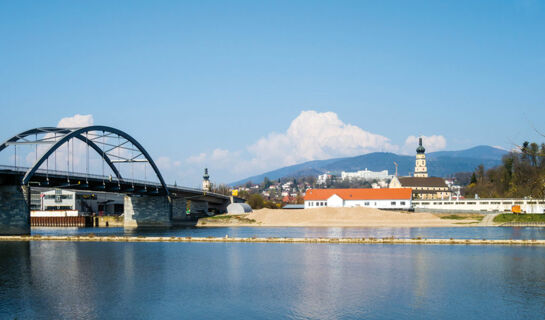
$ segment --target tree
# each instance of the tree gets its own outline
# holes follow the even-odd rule
[[[524,197],[543,198],[545,195],[545,148],[544,144],[530,143],[525,141],[520,148],[520,152],[511,152],[502,158],[502,165],[489,169],[485,173],[484,166],[481,165],[473,172],[469,186],[465,190],[465,195],[468,196],[478,194],[483,197]]]
[[[263,181],[263,189],[268,189],[272,184],[272,183],[268,177],[265,177]]]
[[[212,192],[230,196],[232,194],[231,192],[231,188],[228,186],[224,184],[217,185],[213,184],[212,185],[212,189],[211,187]]]
[[[264,207],[264,201],[263,197],[259,194],[254,194],[250,195],[247,201],[248,205],[254,209],[260,209]]]

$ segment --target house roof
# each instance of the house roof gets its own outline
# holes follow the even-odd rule
[[[362,188],[358,189],[311,189],[306,192],[304,200],[326,200],[335,194],[344,200],[379,200],[402,199],[411,199],[412,191],[410,188],[395,188],[381,189]]]
[[[447,187],[446,183],[445,183],[444,179],[443,179],[439,177],[398,177],[399,183],[400,181],[401,186],[406,187]]]

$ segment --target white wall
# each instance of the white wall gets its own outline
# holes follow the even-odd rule
[[[412,205],[412,201],[409,199],[401,199],[379,200],[344,200],[336,195],[332,195],[327,201],[319,200],[305,201],[304,206],[305,209],[311,208],[330,207],[367,207],[383,209],[389,209],[406,210],[410,209]]]
[[[387,200],[345,200],[345,207],[367,207],[383,209],[403,209],[408,210],[411,206],[411,200],[407,199],[391,199]]]
[[[30,217],[73,217],[78,216],[78,211],[74,210],[68,210],[42,211],[36,210],[38,211],[31,211]]]
[[[305,209],[310,208],[315,208],[326,207],[327,205],[327,200],[312,200],[310,201],[304,201],[304,207]]]
[[[511,207],[514,205],[521,205],[521,210],[527,213],[545,213],[545,200],[541,200],[531,199],[527,200],[523,199],[465,199],[463,200],[415,200],[413,204],[415,208],[451,211],[477,211],[500,212],[511,212]]]
[[[334,194],[327,200],[327,206],[330,207],[343,207],[344,205],[344,200],[340,197],[338,195]]]

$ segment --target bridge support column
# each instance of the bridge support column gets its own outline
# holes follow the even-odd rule
[[[148,196],[126,195],[124,199],[124,226],[129,228],[134,227],[171,227],[171,213],[172,207],[168,198],[163,196]]]
[[[187,202],[185,198],[173,198],[172,201],[172,218],[174,222],[183,222],[191,220],[191,218],[187,213]]]
[[[190,210],[192,214],[205,215],[209,214],[208,213],[208,202],[204,201],[198,201],[192,200],[191,202],[191,206]]]
[[[30,189],[28,186],[12,185],[2,185],[0,188],[0,235],[26,235],[30,234]]]

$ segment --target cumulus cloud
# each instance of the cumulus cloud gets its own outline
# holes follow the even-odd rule
[[[432,152],[441,150],[445,149],[447,143],[445,137],[441,135],[433,135],[429,136],[409,136],[405,141],[405,143],[401,151],[406,154],[412,154],[418,145],[419,141],[419,137],[422,137],[423,141],[423,145],[426,149],[426,152]]]
[[[72,128],[90,126],[94,124],[94,119],[92,114],[85,115],[77,114],[70,117],[65,117],[59,120],[57,124],[57,128]],[[56,152],[55,156],[57,157],[59,163],[65,163],[67,156],[67,151],[62,147]],[[78,141],[73,141],[71,147],[73,147],[76,154],[79,154],[85,151],[85,146],[82,142]],[[37,159],[35,151],[31,151],[26,155],[25,160],[29,166],[33,164]],[[39,155],[43,154],[49,147],[49,145],[39,145],[37,149]],[[74,157],[74,162],[77,166],[81,162],[79,157]],[[54,137],[54,133],[49,133],[44,136],[44,138],[50,138]]]
[[[355,155],[376,151],[397,151],[397,147],[391,144],[389,139],[383,136],[371,133],[353,125],[345,123],[339,119],[337,114],[333,112],[320,113],[315,111],[303,111],[298,117],[294,119],[285,133],[272,133],[260,139],[254,144],[248,147],[248,151],[253,154],[256,160],[266,163],[273,163],[279,165],[289,165],[305,161]]]
[[[87,115],[83,115],[77,114],[71,117],[67,117],[63,118],[58,122],[57,127],[62,128],[70,128],[81,127],[90,126],[94,124],[94,122],[93,115],[89,114]]]
[[[311,160],[326,159],[337,157],[353,156],[376,151],[395,152],[399,151],[399,147],[391,143],[390,138],[369,132],[357,126],[342,121],[335,112],[302,111],[291,123],[287,130],[281,133],[273,132],[259,139],[242,151],[232,151],[218,148],[209,153],[201,153],[185,159],[187,164],[197,166],[207,165],[216,168],[229,168],[231,175],[241,175],[250,174]]]

